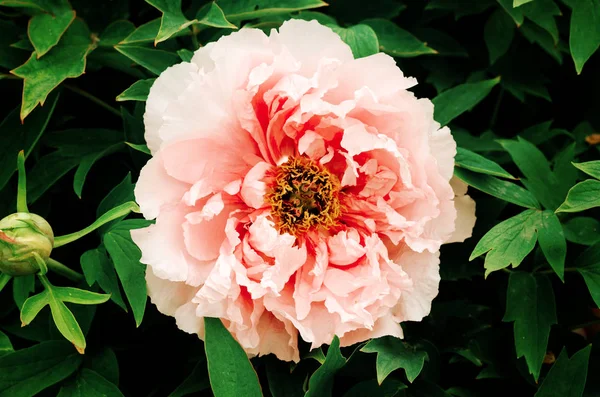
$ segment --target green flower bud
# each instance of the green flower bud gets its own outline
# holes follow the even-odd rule
[[[35,214],[19,212],[10,215],[0,220],[0,272],[13,276],[20,276],[34,274],[40,271],[40,267],[36,258],[35,253],[45,261],[48,259],[52,250],[54,242],[54,235],[51,227],[47,221],[40,216]]]

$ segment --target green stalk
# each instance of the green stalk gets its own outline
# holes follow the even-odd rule
[[[54,272],[63,276],[75,282],[79,282],[83,280],[84,276],[81,274],[69,268],[63,264],[49,257],[46,263],[48,268]]]
[[[17,204],[17,212],[29,213],[27,202],[26,172],[25,171],[25,159],[24,152],[25,151],[21,150],[18,155],[17,165],[18,171],[18,181]]]

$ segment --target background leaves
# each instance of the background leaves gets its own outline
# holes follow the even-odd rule
[[[84,306],[62,303],[79,325],[87,347],[83,357],[63,338],[48,309],[40,310],[27,327],[21,327],[20,308],[43,291],[36,277],[0,278],[0,396],[59,395],[210,395],[210,381],[220,378],[215,368],[244,368],[255,393],[257,375],[263,395],[284,396],[323,395],[359,396],[483,396],[487,395],[592,396],[600,393],[600,381],[591,375],[600,365],[597,345],[600,297],[600,223],[597,164],[600,144],[599,85],[599,0],[487,0],[481,1],[421,0],[284,0],[152,1],[0,0],[0,80],[5,104],[0,111],[0,217],[15,210],[15,155],[22,149],[27,158],[29,207],[50,221],[58,237],[86,228],[107,211],[133,200],[134,183],[149,154],[143,138],[144,103],[154,78],[170,65],[191,59],[194,50],[238,29],[252,26],[268,32],[289,18],[315,19],[338,32],[359,58],[381,51],[393,56],[405,75],[417,78],[419,84],[411,89],[417,97],[433,99],[435,120],[449,126],[458,144],[455,177],[470,185],[469,194],[476,200],[478,221],[473,237],[464,244],[443,247],[440,266],[442,282],[430,316],[419,323],[403,323],[405,340],[385,338],[343,348],[335,338],[329,347],[313,349],[301,342],[301,361],[290,365],[269,357],[252,358],[253,371],[242,354],[224,354],[227,332],[206,346],[195,336],[178,331],[173,319],[161,315],[147,300],[140,252],[130,239],[129,230],[149,225],[136,214],[121,214],[63,249],[56,249],[57,259],[86,276],[77,283],[52,274],[52,285],[110,295],[110,303]]]

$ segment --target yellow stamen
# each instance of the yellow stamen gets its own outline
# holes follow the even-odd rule
[[[316,162],[304,157],[290,158],[287,162],[282,164],[275,169],[274,181],[265,196],[265,200],[271,205],[271,213],[280,232],[299,236],[311,230],[322,228],[328,229],[336,225],[341,212],[339,197],[341,187],[338,178]]]

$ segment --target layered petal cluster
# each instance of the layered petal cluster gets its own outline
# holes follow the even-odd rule
[[[355,60],[350,49],[332,30],[313,21],[290,20],[268,35],[257,29],[243,29],[197,50],[191,62],[175,65],[161,74],[150,91],[144,118],[147,142],[153,156],[142,171],[134,193],[145,217],[157,221],[149,227],[132,231],[132,237],[142,251],[141,261],[147,265],[148,294],[161,312],[174,316],[180,329],[203,337],[203,317],[219,317],[250,355],[275,354],[281,359],[299,361],[298,335],[314,347],[329,343],[336,334],[344,346],[382,335],[402,336],[402,321],[419,321],[429,313],[432,300],[438,294],[440,245],[469,238],[475,220],[474,203],[466,194],[466,187],[452,179],[456,146],[448,128],[441,128],[433,119],[433,104],[427,99],[417,99],[408,89],[417,82],[404,76],[391,57],[381,54]]]

